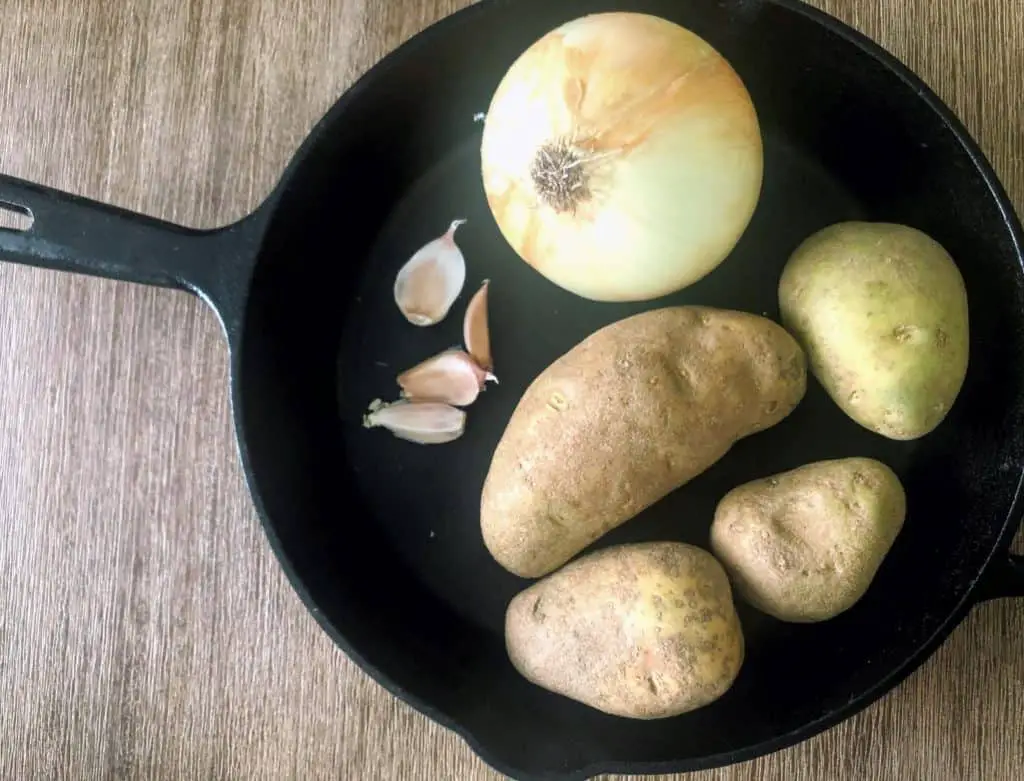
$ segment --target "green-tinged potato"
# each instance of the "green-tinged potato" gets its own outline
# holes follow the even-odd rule
[[[912,440],[928,434],[945,418],[961,388],[967,371],[969,346],[968,305],[964,283],[956,264],[942,246],[920,231],[905,226],[879,223],[851,222],[832,225],[807,239],[789,259],[780,280],[779,295],[783,323],[805,347],[812,372],[840,408],[860,425],[894,440]]]
[[[792,622],[814,622],[830,619],[851,607],[863,596],[901,529],[906,511],[905,493],[897,476],[883,463],[864,457],[819,462],[740,486],[724,496],[717,508],[711,532],[712,550],[730,574],[738,595],[759,609],[779,619]]]
[[[796,407],[806,389],[806,361],[797,343],[784,329],[765,318],[746,313],[698,307],[670,307],[636,315],[600,329],[550,365],[525,391],[498,444],[482,492],[481,523],[483,538],[492,555],[504,568],[524,577],[541,577],[562,565],[588,545],[717,462],[737,440],[778,423]]]
[[[614,547],[586,555],[515,596],[506,613],[506,646],[515,669],[533,683],[609,714],[639,719],[666,718],[702,707],[723,695],[735,680],[744,659],[744,641],[726,573],[712,555],[696,547],[676,542],[655,542]]]

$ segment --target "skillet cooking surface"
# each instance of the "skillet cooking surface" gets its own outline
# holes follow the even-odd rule
[[[479,175],[479,113],[511,60],[541,33],[574,16],[611,7],[611,3],[524,1],[483,5],[438,26],[374,70],[316,131],[288,186],[305,205],[280,210],[270,227],[246,318],[268,329],[243,341],[241,411],[250,470],[283,560],[328,631],[373,674],[436,718],[461,729],[487,759],[508,771],[543,776],[588,768],[644,770],[692,768],[769,751],[864,706],[903,676],[958,615],[1007,523],[1019,479],[1021,270],[1013,237],[992,187],[961,138],[919,91],[864,48],[823,25],[820,15],[773,3],[641,2],[617,4],[679,21],[710,41],[734,64],[752,94],[766,140],[765,180],[760,206],[735,252],[707,278],[674,296],[639,305],[598,304],[560,290],[519,260],[501,237],[486,206]],[[869,455],[889,463],[903,479],[910,505],[905,527],[865,598],[834,621],[805,627],[777,622],[740,605],[748,658],[728,695],[696,713],[657,722],[635,722],[606,716],[524,682],[505,658],[502,633],[504,606],[527,582],[505,572],[487,555],[479,531],[479,495],[494,447],[522,391],[545,366],[597,328],[640,310],[692,302],[777,316],[776,282],[789,253],[812,231],[846,218],[905,222],[932,234],[959,261],[971,301],[972,353],[968,378],[954,409],[939,430],[915,443],[896,443],[871,434],[844,416],[812,379],[804,402],[779,426],[740,442],[714,467],[591,548],[632,540],[675,539],[706,546],[714,505],[726,491],[742,482],[823,458]],[[484,278],[492,280],[489,314],[499,380],[470,408],[467,434],[452,444],[422,448],[359,425],[370,400],[397,398],[396,373],[460,341],[464,306]],[[469,218],[456,237],[469,266],[464,292],[442,325],[422,330],[406,323],[392,301],[393,276],[412,253],[459,217]]]
[[[480,187],[478,136],[472,136],[414,183],[388,218],[362,271],[344,335],[339,385],[343,420],[357,423],[371,398],[396,399],[395,373],[461,341],[462,315],[467,301],[483,279],[490,279],[491,330],[499,385],[490,387],[468,410],[467,434],[447,446],[423,447],[396,441],[382,430],[369,431],[348,424],[345,429],[349,459],[360,467],[358,481],[373,516],[383,521],[391,542],[428,586],[466,618],[489,632],[501,633],[507,601],[530,582],[506,573],[484,549],[478,526],[480,495],[493,450],[524,389],[550,362],[600,327],[632,314],[666,304],[701,304],[739,309],[778,318],[776,285],[787,255],[809,233],[834,221],[862,217],[865,209],[822,168],[781,139],[768,138],[763,206],[729,261],[702,282],[655,303],[607,304],[587,303],[545,280],[503,245]],[[915,444],[886,441],[851,422],[815,384],[812,393],[784,423],[741,443],[712,469],[594,544],[594,549],[618,542],[674,538],[707,548],[710,522],[716,502],[732,487],[758,477],[815,460],[856,454],[881,458],[898,470],[910,463]],[[415,328],[404,322],[391,295],[395,272],[416,249],[416,242],[443,231],[454,216],[469,217],[455,238],[467,257],[468,279],[464,294],[444,322],[433,328]]]

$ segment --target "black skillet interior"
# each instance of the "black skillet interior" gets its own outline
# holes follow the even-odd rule
[[[900,679],[953,624],[1009,522],[1020,475],[1022,274],[1013,225],[981,163],[920,89],[845,28],[792,2],[665,0],[620,2],[517,0],[485,3],[435,27],[374,69],[317,128],[286,181],[254,278],[238,360],[237,401],[245,459],[274,544],[320,622],[379,681],[466,736],[487,760],[516,777],[559,778],[600,770],[684,770],[741,759],[793,742],[862,707]],[[819,459],[853,455],[878,457],[895,468],[907,486],[910,510],[904,531],[865,598],[844,616],[817,626],[784,625],[742,607],[749,654],[739,679],[725,698],[696,713],[658,722],[634,722],[603,715],[526,683],[506,660],[502,636],[503,608],[526,583],[502,570],[487,554],[478,529],[479,496],[491,454],[521,392],[549,362],[603,324],[650,307],[693,302],[777,316],[776,284],[787,255],[808,233],[847,218],[912,224],[936,237],[961,263],[972,305],[972,365],[960,398],[944,425],[919,443],[895,443],[870,434],[843,416],[814,382],[798,411],[778,427],[738,444],[719,464],[598,544],[668,538],[706,545],[714,505],[726,490],[744,481]],[[501,238],[484,201],[478,167],[481,126],[475,119],[513,57],[541,34],[576,15],[613,8],[652,12],[687,26],[716,46],[737,68],[758,107],[767,149],[763,196],[751,226],[730,258],[705,280],[668,299],[633,305],[596,304],[559,290],[517,259]],[[396,372],[460,341],[461,316],[468,297],[484,278],[490,278],[492,337],[500,381],[471,408],[466,436],[447,446],[419,447],[359,425],[370,399],[396,397]],[[465,292],[446,322],[426,330],[407,325],[393,303],[391,287],[399,265],[458,216],[469,220],[457,235],[470,269]]]

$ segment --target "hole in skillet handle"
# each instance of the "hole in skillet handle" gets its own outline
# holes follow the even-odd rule
[[[979,604],[989,600],[1001,598],[1024,597],[1024,555],[1008,553],[1004,559],[997,559],[990,564],[978,589],[978,596],[977,600]]]
[[[26,232],[30,230],[34,223],[34,216],[30,209],[21,205],[1,200],[0,201],[0,230],[5,230],[15,232]]]

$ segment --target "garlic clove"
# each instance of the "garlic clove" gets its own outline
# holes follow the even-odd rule
[[[419,326],[433,325],[443,320],[463,288],[466,275],[465,259],[454,239],[455,230],[467,221],[463,219],[454,220],[444,235],[428,243],[415,253],[398,272],[394,286],[394,296],[397,306],[409,322]]]
[[[442,444],[456,440],[464,433],[466,421],[466,412],[443,403],[401,400],[390,404],[375,403],[371,405],[369,413],[364,416],[363,423],[364,428],[383,427],[390,431],[395,437],[419,444]]]
[[[435,401],[457,406],[467,406],[473,403],[488,380],[496,381],[493,375],[481,368],[471,356],[462,350],[448,350],[425,361],[401,374],[397,379],[405,397],[415,401]]]
[[[493,361],[490,347],[488,317],[488,295],[489,281],[485,280],[480,289],[475,293],[468,306],[465,314],[463,330],[466,349],[480,367],[487,371],[493,370]]]

